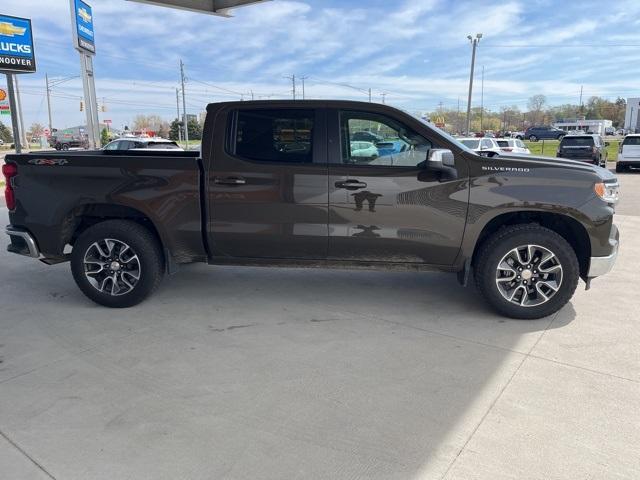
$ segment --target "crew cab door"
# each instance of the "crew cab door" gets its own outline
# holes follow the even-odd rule
[[[424,125],[423,129],[408,127],[405,117],[393,118],[387,113],[379,113],[373,106],[371,111],[332,110],[328,111],[329,145],[329,258],[338,260],[449,265],[454,262],[462,242],[468,203],[468,189],[466,161],[456,152],[457,179],[444,179],[440,172],[426,169],[426,161],[429,150],[433,148],[450,148],[430,129]],[[368,158],[353,155],[352,139],[361,137],[363,132],[371,132],[383,138],[376,143],[379,151]],[[423,125],[415,119],[411,119],[414,124]]]
[[[215,115],[211,158],[206,178],[209,204],[209,244],[213,255],[219,257],[305,259],[325,259],[327,252],[327,228],[328,202],[325,111],[318,108],[294,108],[258,107],[254,104],[246,108],[239,106]]]

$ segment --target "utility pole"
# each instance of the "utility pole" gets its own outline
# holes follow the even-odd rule
[[[251,100],[254,100],[254,94],[253,90],[250,90]]]
[[[482,33],[477,33],[475,38],[470,35],[467,36],[472,45],[472,57],[471,64],[469,85],[468,98],[467,108],[466,129],[466,133],[470,135],[471,115],[471,107],[472,95],[473,81],[475,62],[476,52],[477,46],[479,42],[482,37]]]
[[[387,93],[383,92],[382,94],[381,92],[382,103],[385,104],[385,100]]]
[[[48,109],[48,125],[51,136],[53,134],[52,119],[51,107],[50,94],[51,90],[49,85],[48,74],[45,74],[46,86],[47,105]]]
[[[290,75],[292,76],[285,76],[284,78],[290,79],[292,82],[292,94],[293,100],[296,100],[296,85],[295,74]]]
[[[371,88],[368,88],[368,91],[369,103],[373,102],[372,101],[372,93]]]
[[[302,98],[304,101],[305,97],[305,80],[309,78],[308,76],[303,76],[299,78],[302,80]]]
[[[460,97],[458,96],[457,100],[457,104],[456,123],[456,127],[457,133],[460,133],[461,130],[460,125]]]
[[[188,132],[188,122],[186,108],[185,79],[184,68],[184,64],[181,58],[180,61],[181,80],[182,90],[183,114],[185,148],[188,149],[188,143],[189,139]]]
[[[179,95],[179,90],[180,89],[176,88],[176,99],[177,115],[176,119],[178,123],[180,120],[180,114]],[[178,128],[178,141],[182,141],[182,132],[180,128]]]
[[[482,66],[481,85],[481,101],[480,122],[480,131],[483,131],[483,104],[484,84],[484,65]]]
[[[580,108],[580,114],[582,115],[584,110],[583,105],[583,100],[582,102],[583,96],[583,85],[581,85],[580,94],[580,98],[579,102]]]

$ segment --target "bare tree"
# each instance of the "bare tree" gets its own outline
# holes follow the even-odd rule
[[[528,108],[531,113],[533,123],[536,124],[541,121],[542,113],[543,109],[546,104],[546,96],[539,94],[533,96],[529,98],[528,103]]]

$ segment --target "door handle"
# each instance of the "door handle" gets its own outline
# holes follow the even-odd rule
[[[347,180],[345,181],[341,181],[335,182],[335,187],[350,190],[356,190],[360,189],[365,188],[367,187],[367,183],[361,182],[357,180]]]
[[[214,179],[214,183],[216,184],[233,185],[242,185],[246,184],[246,180],[244,178],[240,177],[224,177],[226,178],[215,177]]]

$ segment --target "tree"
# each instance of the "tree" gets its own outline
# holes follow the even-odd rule
[[[38,137],[42,136],[44,132],[44,127],[40,124],[36,122],[32,124],[29,130],[29,138]]]
[[[10,129],[7,127],[1,122],[0,123],[0,139],[1,139],[6,143],[12,143],[13,141],[13,137]]]
[[[132,125],[134,131],[144,131],[142,130],[158,132],[166,122],[163,118],[158,115],[142,115],[142,114],[135,117]]]
[[[192,120],[188,122],[188,131],[189,139],[192,140],[201,140],[202,138],[202,128],[198,122],[197,120]]]
[[[545,106],[546,102],[546,98],[543,94],[539,94],[533,96],[529,98],[528,103],[528,107],[531,114],[532,120],[535,123],[539,123],[541,120],[543,107]]]
[[[109,141],[110,139],[108,130],[105,128],[103,128],[101,132],[101,143],[103,147],[105,145],[110,142]]]
[[[169,129],[169,139],[175,141],[179,141],[181,138],[181,130],[183,127],[183,123],[178,120],[179,119],[174,119],[171,123]]]

